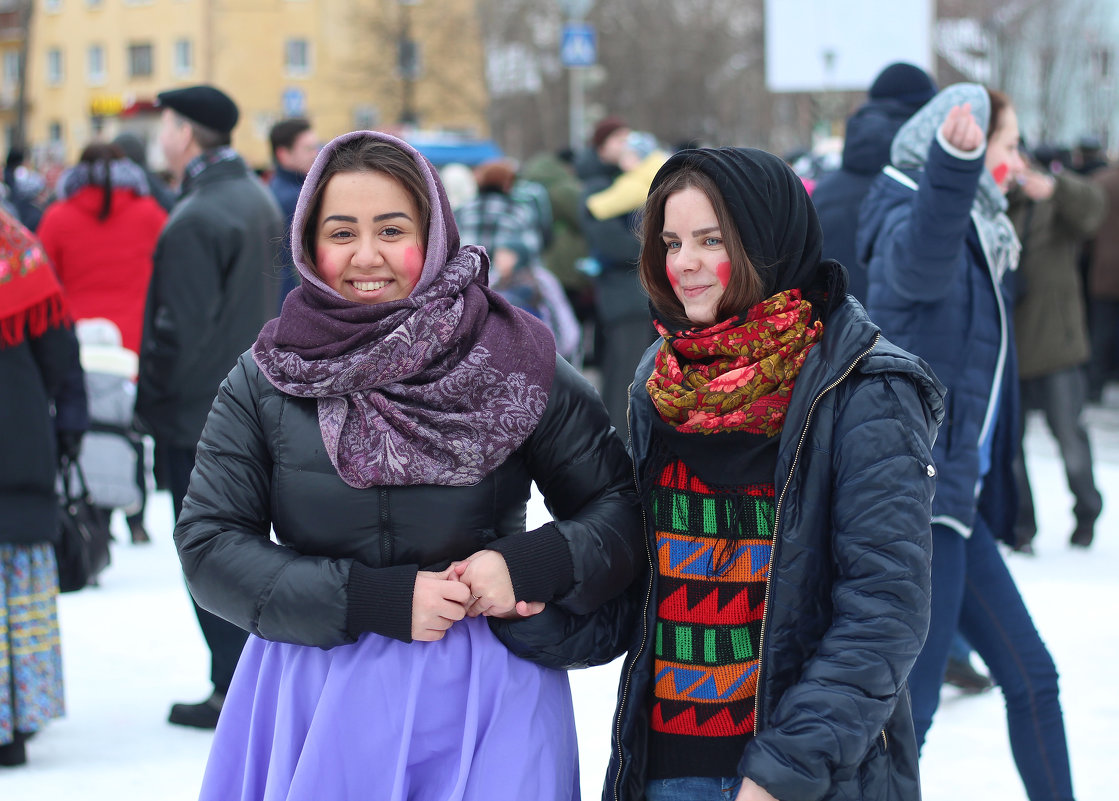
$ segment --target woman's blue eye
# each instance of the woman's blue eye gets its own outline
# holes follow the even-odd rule
[[[671,250],[680,246],[680,242],[667,242],[665,243],[667,250]]]
[[[722,242],[720,238],[714,237],[709,237],[705,240],[705,244],[712,247],[720,245]]]

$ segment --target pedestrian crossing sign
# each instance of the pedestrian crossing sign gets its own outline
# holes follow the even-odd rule
[[[584,67],[593,66],[596,62],[596,32],[593,26],[588,24],[566,24],[563,29],[561,44],[561,62],[566,67]]]

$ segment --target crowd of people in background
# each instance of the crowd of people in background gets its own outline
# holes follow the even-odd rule
[[[803,722],[776,699],[804,694],[814,725],[830,731],[834,701],[812,697],[788,666],[759,690],[774,696],[725,731],[668,722],[665,711],[693,702],[651,678],[672,667],[661,632],[679,629],[669,593],[696,580],[656,551],[699,534],[656,505],[735,499],[712,530],[711,582],[729,565],[735,541],[756,540],[773,525],[774,469],[794,457],[776,446],[786,412],[808,430],[792,386],[798,373],[823,382],[807,358],[814,346],[859,365],[861,346],[899,348],[896,360],[851,384],[898,399],[920,438],[890,445],[929,472],[905,480],[918,502],[895,563],[914,562],[893,588],[904,598],[931,586],[931,606],[901,601],[872,613],[921,620],[917,640],[876,631],[867,646],[890,651],[889,680],[855,694],[889,702],[866,708],[867,735],[913,726],[891,759],[915,763],[946,679],[970,691],[1001,687],[1015,759],[1030,800],[1074,798],[1054,665],[1004,562],[1005,550],[1032,555],[1039,532],[1024,445],[1027,416],[1036,411],[1056,440],[1073,500],[1067,543],[1089,549],[1106,499],[1096,483],[1085,413],[1119,377],[1119,167],[1092,136],[1067,149],[1022,139],[1012,98],[973,83],[942,88],[916,65],[886,66],[849,120],[839,168],[798,177],[785,160],[747,149],[670,148],[613,113],[595,123],[584,148],[470,164],[431,165],[408,145],[376,133],[324,144],[311,119],[282,119],[269,132],[273,162],[259,177],[230,145],[240,110],[222,90],[204,85],[161,92],[159,139],[149,144],[130,133],[87,144],[76,163],[48,179],[27,168],[21,147],[8,153],[0,202],[0,371],[4,376],[0,488],[0,624],[12,633],[0,643],[0,766],[24,763],[27,739],[63,711],[55,585],[50,578],[58,458],[80,459],[101,514],[123,513],[133,545],[150,541],[143,517],[150,488],[169,489],[198,621],[211,656],[210,696],[171,707],[171,724],[217,728],[247,641],[254,674],[232,695],[245,721],[260,713],[251,696],[289,654],[271,642],[370,649],[369,632],[407,643],[434,629],[400,623],[424,581],[460,581],[470,597],[424,588],[467,618],[490,615],[485,589],[499,585],[501,598],[554,604],[618,632],[610,657],[627,650],[651,709],[619,707],[614,775],[634,796],[661,797],[697,763],[741,799],[847,798],[836,765],[782,764],[806,745],[789,732]],[[353,541],[318,539],[299,507],[267,508],[272,487],[288,471],[339,472],[321,490],[345,508],[351,487],[381,488],[373,520],[412,484],[471,484],[494,472],[540,483],[559,522],[543,533],[544,555],[518,551],[515,488],[479,526],[507,538],[498,575],[471,570],[472,550],[447,534],[405,578],[388,550],[366,555]],[[530,355],[501,355],[498,374],[529,385],[515,410],[530,428],[503,441],[478,398],[470,409],[415,395],[416,387],[462,380],[498,347],[498,333],[520,336]],[[440,339],[446,302],[470,303],[472,356],[453,347],[415,363],[416,377],[396,374],[413,354],[379,352],[368,333],[401,327],[415,290],[414,335]],[[644,620],[635,615],[630,577],[641,574],[634,517],[586,521],[606,490],[636,509],[629,487],[614,486],[622,444],[632,432],[641,502],[654,515]],[[263,745],[230,726],[206,781],[215,799],[234,773],[241,783]],[[502,455],[443,473],[428,464],[431,442],[447,419],[465,447]],[[755,359],[778,377],[759,391],[779,423],[744,422],[728,411],[749,387]],[[767,341],[769,322],[802,313],[804,326],[762,355],[727,332]],[[303,543],[285,581],[306,581],[285,598],[273,586],[291,556],[261,545],[272,524],[282,542]],[[367,281],[330,266],[344,249],[349,263],[387,264],[391,279]],[[346,371],[357,352],[396,383],[362,385]],[[389,417],[398,434],[377,467],[363,454]],[[588,453],[608,460],[611,474],[555,477]],[[549,444],[527,435],[557,414],[552,403],[572,404],[569,417]],[[270,453],[268,444],[293,428],[308,429],[306,452]],[[874,422],[881,410],[843,389],[840,414]],[[570,784],[572,752],[566,746],[546,752],[554,781]],[[811,630],[812,651],[848,634],[839,616]],[[795,522],[789,535],[848,569],[845,545],[833,554]],[[408,645],[358,658],[410,670]],[[815,625],[807,607],[783,617],[778,638]],[[322,559],[343,556],[363,567],[310,579]],[[579,561],[602,556],[617,560],[611,584]],[[284,611],[307,604],[307,585],[323,595],[323,617]],[[774,569],[801,585],[816,573],[775,560]],[[355,216],[370,210],[393,223],[370,234]],[[735,647],[715,660],[729,671],[750,663]],[[534,618],[539,609],[497,604],[491,614]],[[569,724],[569,699],[552,686],[556,719]],[[643,654],[631,634],[656,628],[656,648]],[[733,373],[735,386],[712,402],[702,392]],[[34,646],[17,621],[43,627],[47,647]],[[906,490],[863,487],[852,477],[851,497]],[[696,414],[718,438],[688,436]],[[154,143],[167,168],[153,173],[146,158]],[[239,551],[220,547],[231,530],[244,530]],[[778,734],[756,737],[758,708]],[[847,543],[849,523],[819,523]],[[230,572],[242,553],[255,564],[235,578]],[[744,503],[762,526],[741,530]],[[341,407],[319,402],[337,382]],[[231,484],[222,458],[243,472]],[[864,732],[845,731],[863,754]]]

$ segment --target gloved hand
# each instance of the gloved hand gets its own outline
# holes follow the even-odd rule
[[[60,430],[57,433],[58,455],[60,460],[66,458],[73,462],[77,460],[81,450],[81,443],[84,432],[80,431]]]

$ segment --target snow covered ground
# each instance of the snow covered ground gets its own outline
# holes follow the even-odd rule
[[[171,702],[200,700],[208,694],[208,658],[188,601],[171,540],[170,498],[158,492],[149,505],[146,521],[155,541],[150,546],[130,546],[120,518],[113,562],[98,588],[62,597],[60,607],[69,713],[30,741],[28,766],[0,771],[0,801],[31,801],[78,798],[87,801],[183,801],[196,798],[211,733],[172,726],[165,721]],[[1106,407],[1088,410],[1098,466],[1097,479],[1108,503],[1097,528],[1097,542],[1089,551],[1071,550],[1066,541],[1072,528],[1071,503],[1055,448],[1037,420],[1030,420],[1028,458],[1037,499],[1040,528],[1035,558],[1012,554],[1008,561],[1058,665],[1076,790],[1079,801],[1110,801],[1117,797],[1113,760],[1119,740],[1119,687],[1114,680],[1114,666],[1119,663],[1119,628],[1115,617],[1119,591],[1119,398],[1109,396]],[[922,764],[925,801],[953,801],[970,798],[994,801],[1025,801],[1010,755],[999,692],[965,698],[949,688],[928,740]],[[618,668],[616,664],[571,675],[577,714],[585,800],[598,798],[606,763]],[[546,514],[538,502],[533,513]]]

